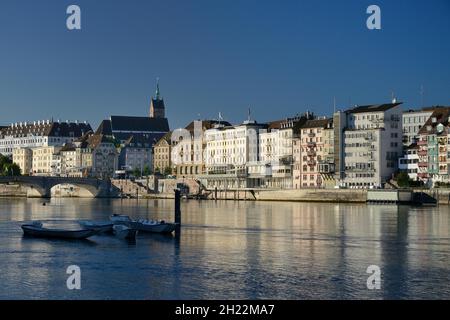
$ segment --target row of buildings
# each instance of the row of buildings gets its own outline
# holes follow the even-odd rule
[[[168,167],[179,177],[193,177],[200,180],[209,188],[230,189],[241,188],[321,188],[338,186],[367,188],[372,187],[383,187],[398,169],[398,160],[403,151],[402,118],[401,103],[394,102],[378,105],[357,106],[346,111],[335,112],[331,118],[319,117],[309,112],[291,118],[265,123],[259,123],[249,117],[242,124],[234,125],[221,121],[198,121],[197,130],[193,130],[195,122],[182,129],[167,134],[154,146],[154,169]]]
[[[22,174],[40,176],[61,176],[109,178],[124,172],[136,170],[143,172],[151,172],[153,160],[153,145],[169,132],[169,125],[165,113],[164,99],[160,96],[159,84],[157,84],[156,95],[151,99],[149,116],[145,117],[119,116],[112,116],[108,119],[102,121],[95,132],[87,122],[69,121],[62,122],[50,120],[16,123],[0,128],[0,153],[10,157],[21,169]]]
[[[393,182],[394,175],[400,171],[406,172],[412,180],[419,180],[431,185],[436,182],[450,182],[450,134],[449,127],[450,107],[433,107],[410,111],[402,111],[400,102],[394,100],[389,103],[375,105],[355,106],[347,110],[334,112],[331,117],[320,117],[309,111],[286,119],[260,123],[252,119],[249,112],[248,118],[240,124],[234,125],[221,119],[192,121],[186,127],[171,131],[165,113],[165,105],[157,84],[156,92],[150,103],[150,111],[148,117],[112,116],[102,121],[95,132],[87,122],[63,122],[50,120],[12,124],[6,127],[0,127],[0,153],[11,156],[20,167],[23,174],[66,176],[92,176],[104,178],[136,170],[147,174],[151,171],[183,178],[192,178],[209,188],[227,189],[256,188],[281,188],[285,189],[346,187],[355,188],[381,188]]]

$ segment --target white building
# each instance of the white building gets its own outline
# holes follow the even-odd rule
[[[408,174],[409,178],[415,181],[418,180],[419,165],[419,154],[418,156],[419,146],[416,144],[412,144],[404,149],[404,153],[402,157],[400,158],[399,159],[399,171],[404,172]]]
[[[206,148],[205,153],[205,158],[206,174],[200,176],[205,185],[210,188],[227,189],[232,189],[254,187],[255,180],[248,178],[247,169],[247,163],[258,163],[259,145],[258,141],[259,137],[258,133],[260,129],[268,128],[266,124],[259,124],[255,121],[249,119],[240,125],[232,126],[217,125],[213,128],[205,131]]]
[[[360,188],[383,187],[386,182],[390,180],[398,168],[398,160],[402,153],[402,112],[399,104],[394,99],[393,103],[377,105],[358,106],[348,111],[335,113],[334,118],[335,138],[340,143],[335,149],[336,181],[339,185],[352,188]]]
[[[412,110],[404,111],[402,115],[403,139],[403,144],[406,146],[412,145],[411,144],[418,141],[418,137],[419,131],[432,114],[434,108],[428,108],[421,110]]]
[[[12,155],[15,148],[34,148],[56,146],[60,146],[73,141],[92,129],[88,123],[70,122],[55,122],[48,120],[43,120],[41,121],[15,123],[0,130],[0,154],[7,155]]]

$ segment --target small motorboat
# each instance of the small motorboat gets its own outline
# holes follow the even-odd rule
[[[113,231],[116,236],[122,239],[133,240],[135,241],[138,230],[134,229],[124,225],[119,224],[113,226]]]
[[[110,218],[115,224],[121,224],[135,229],[142,232],[157,233],[164,233],[166,234],[171,233],[176,229],[177,223],[168,223],[163,220],[147,220],[143,219],[135,220],[131,219],[128,215],[113,214]]]
[[[21,226],[22,229],[25,235],[36,237],[47,238],[73,239],[85,239],[97,234],[99,231],[90,229],[76,230],[54,229],[44,228],[42,222],[34,222],[31,224],[25,224]]]
[[[113,229],[114,223],[113,223],[109,221],[99,221],[85,220],[81,220],[77,222],[86,229],[92,230],[96,230],[100,233],[112,233]]]

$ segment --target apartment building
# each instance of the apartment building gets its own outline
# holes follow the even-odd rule
[[[259,180],[253,184],[268,188],[279,188],[284,189],[292,187],[293,157],[293,148],[292,144],[294,132],[293,127],[300,118],[295,117],[277,121],[269,122],[267,129],[263,129],[259,131],[259,137],[258,141],[259,145],[259,154],[257,163],[248,163],[249,176]]]
[[[299,183],[296,185],[302,188],[323,188],[327,185],[334,186],[332,175],[334,171],[333,142],[334,144],[333,134],[332,119],[318,119],[314,120],[309,120],[301,127],[300,135],[299,156],[295,158],[299,163],[300,172]]]
[[[55,166],[57,166],[60,159],[58,155],[62,147],[54,146],[46,146],[42,147],[32,148],[32,176],[51,176],[55,174]]]
[[[419,130],[420,130],[431,115],[433,111],[433,107],[425,108],[421,110],[408,110],[403,112],[402,116],[403,138],[403,145],[408,146],[413,143],[418,141]]]
[[[12,158],[13,162],[17,164],[20,168],[23,175],[28,175],[32,174],[32,168],[33,154],[32,149],[28,148],[14,148],[13,151]]]
[[[213,128],[205,131],[206,146],[205,157],[206,174],[199,177],[208,188],[228,189],[249,188],[258,186],[259,180],[248,177],[248,166],[252,164],[258,163],[259,151],[259,130],[263,129],[267,129],[267,124],[260,124],[253,120],[248,119],[239,125],[233,126],[227,126],[222,124],[218,124]]]
[[[62,146],[66,143],[72,142],[91,130],[90,124],[86,123],[79,123],[78,121],[72,122],[67,121],[63,122],[48,120],[44,120],[40,121],[15,123],[0,130],[0,154],[11,156],[15,148],[35,148],[55,146]]]
[[[174,173],[179,177],[196,177],[197,175],[204,174],[206,170],[204,155],[206,148],[206,144],[205,131],[214,128],[216,125],[231,126],[231,124],[225,121],[211,120],[198,120],[190,123],[184,128],[174,130],[171,137],[172,143],[171,161],[174,168]]]
[[[119,169],[124,170],[139,170],[142,174],[146,168],[151,169],[152,167],[152,143],[142,137],[143,136],[131,136],[121,147],[119,158]]]
[[[153,172],[163,173],[167,170],[173,171],[171,159],[172,146],[171,148],[171,138],[172,132],[168,132],[155,144],[153,148],[154,152],[153,157]]]
[[[404,148],[403,155],[399,159],[399,171],[407,173],[410,179],[414,180],[414,181],[418,180],[419,166],[419,147],[417,143],[413,143],[408,146]]]
[[[392,177],[398,168],[398,159],[402,153],[402,117],[401,104],[394,100],[392,103],[373,105],[357,106],[349,110],[336,112],[334,118],[335,159],[336,171],[335,176],[338,184],[343,187],[358,188],[374,188],[383,187]]]
[[[420,180],[430,186],[437,182],[449,182],[449,173],[450,167],[448,154],[450,150],[449,141],[449,132],[448,127],[449,123],[450,111],[450,107],[437,107],[421,129],[419,131],[419,140],[417,143],[419,147],[418,154],[419,158],[418,169],[418,176]]]

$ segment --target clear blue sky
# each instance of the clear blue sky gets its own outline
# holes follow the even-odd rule
[[[111,115],[146,115],[156,78],[160,77],[161,92],[166,102],[166,112],[172,128],[183,126],[200,114],[201,118],[215,118],[220,111],[226,120],[235,123],[246,119],[247,109],[251,105],[253,117],[260,121],[280,119],[310,109],[319,114],[332,115],[334,95],[339,108],[346,108],[350,105],[388,102],[391,98],[391,90],[409,109],[421,106],[420,85],[424,84],[426,105],[439,104],[450,105],[450,0],[412,1],[351,0],[333,1],[191,0],[129,1],[85,0],[0,0],[0,124],[51,118],[89,120],[93,126]],[[66,30],[66,9],[69,4],[78,4],[82,11],[82,31]],[[371,4],[380,5],[382,12],[382,30],[369,31],[366,27],[366,7]]]

